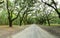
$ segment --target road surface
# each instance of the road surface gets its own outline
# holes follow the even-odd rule
[[[46,31],[37,26],[37,25],[34,24],[24,30],[23,31],[11,36],[12,37],[7,37],[10,38],[57,38]]]

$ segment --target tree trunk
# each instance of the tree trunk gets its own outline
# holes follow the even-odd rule
[[[22,22],[25,14],[27,10],[23,13],[23,15],[24,16],[20,17],[20,27],[22,24]]]
[[[9,27],[12,27],[12,22],[13,22],[10,17],[8,18],[9,22]]]
[[[9,27],[12,27],[12,21],[9,21]]]
[[[22,21],[20,19],[20,27],[22,25]]]
[[[49,18],[47,21],[49,26],[50,26]]]
[[[50,27],[50,22],[47,15],[46,15],[48,24]]]

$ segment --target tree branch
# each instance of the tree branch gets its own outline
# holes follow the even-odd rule
[[[57,8],[54,8],[54,6],[52,6],[52,5],[42,1],[44,4],[49,6],[55,9]]]
[[[1,2],[0,3],[1,4],[5,2],[3,1]]]
[[[21,11],[22,10],[26,7],[23,7],[18,13],[16,17],[11,20],[13,21],[18,18],[19,15]]]
[[[60,19],[60,12],[58,10],[57,6],[55,5],[57,5],[54,0],[52,0],[52,2],[54,5],[53,7],[52,5],[45,2],[42,1],[44,0],[41,0],[44,4],[50,6],[51,7],[56,11],[59,16]],[[55,6],[55,7],[54,8],[54,6]]]

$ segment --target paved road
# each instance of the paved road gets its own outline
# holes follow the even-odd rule
[[[11,38],[56,38],[56,37],[47,32],[36,25],[34,24],[32,25],[21,32],[16,34],[17,35],[12,35]]]

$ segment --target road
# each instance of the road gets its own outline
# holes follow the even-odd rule
[[[10,38],[56,38],[56,37],[44,30],[37,26],[37,25],[34,24],[29,27],[23,30],[23,31],[11,36]]]

